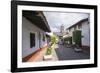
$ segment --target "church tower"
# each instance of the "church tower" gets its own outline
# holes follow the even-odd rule
[[[64,26],[63,23],[60,27],[60,33],[64,33]]]

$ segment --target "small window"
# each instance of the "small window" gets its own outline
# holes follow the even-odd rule
[[[71,28],[69,28],[69,33],[71,30]]]
[[[30,48],[31,48],[35,46],[35,33],[30,33]]]
[[[45,41],[45,34],[43,34],[43,41]]]
[[[80,23],[78,26],[78,29],[81,29],[82,27],[82,25]]]
[[[89,20],[88,23],[89,24],[90,24]]]
[[[74,30],[76,30],[76,26],[75,25]]]

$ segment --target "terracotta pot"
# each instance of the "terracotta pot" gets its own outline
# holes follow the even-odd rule
[[[43,56],[43,60],[48,61],[48,60],[52,60],[53,57],[52,54],[50,55],[45,55]]]

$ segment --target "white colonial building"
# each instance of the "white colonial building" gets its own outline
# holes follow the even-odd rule
[[[71,37],[73,38],[74,36],[73,36],[73,31],[75,31],[75,30],[81,30],[81,37],[83,38],[81,39],[81,45],[86,47],[90,47],[90,24],[89,24],[89,19],[87,18],[86,19],[83,19],[79,21],[73,25],[66,29],[68,34],[67,34],[67,36],[71,36]],[[74,43],[72,38],[72,43]],[[72,37],[73,36],[73,37]]]
[[[27,61],[25,60],[30,56],[32,56],[30,55],[36,52],[41,48],[47,45],[47,43],[46,32],[50,32],[50,29],[45,17],[43,14],[43,12],[37,11],[23,11],[22,14],[23,14],[22,17],[22,55],[23,61]]]

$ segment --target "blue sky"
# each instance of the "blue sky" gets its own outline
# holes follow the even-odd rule
[[[85,13],[69,13],[65,12],[67,13],[57,12],[43,12],[47,20],[49,25],[52,32],[57,32],[61,31],[59,30],[61,25],[63,24],[65,29],[72,25],[85,18],[88,18],[89,16],[89,14]]]

